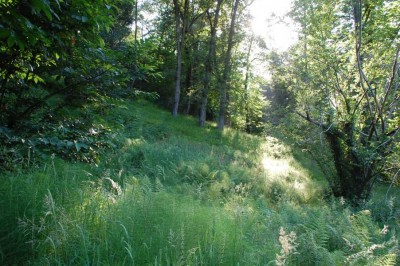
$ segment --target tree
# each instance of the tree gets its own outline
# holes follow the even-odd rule
[[[29,122],[33,126],[46,117],[51,117],[55,120],[56,112],[64,107],[73,105],[77,107],[91,101],[97,101],[108,96],[123,96],[135,94],[132,84],[135,80],[158,76],[154,61],[147,57],[145,64],[138,59],[138,53],[144,50],[140,45],[133,46],[127,37],[131,34],[130,26],[134,9],[134,3],[129,0],[119,0],[110,2],[99,0],[92,1],[92,5],[88,5],[87,1],[63,1],[51,2],[42,0],[32,1],[10,1],[0,4],[2,15],[0,19],[0,104],[1,108],[0,117],[0,126],[5,126],[11,129],[24,131],[24,125]],[[31,120],[35,117],[36,121]]]
[[[227,49],[225,54],[225,58],[223,67],[224,67],[222,79],[220,83],[221,88],[220,89],[220,105],[219,109],[218,128],[219,130],[223,130],[225,125],[225,119],[228,101],[227,100],[227,94],[229,78],[230,78],[231,65],[232,49],[234,44],[233,39],[235,31],[236,18],[240,0],[235,0],[233,5],[232,10],[230,21],[229,33],[228,34]]]
[[[297,92],[298,114],[309,122],[320,127],[326,138],[332,154],[337,174],[330,184],[334,195],[344,197],[356,204],[361,200],[368,198],[373,185],[379,176],[384,175],[389,156],[394,153],[399,140],[398,133],[400,128],[396,116],[399,101],[398,92],[399,46],[397,38],[399,19],[394,14],[399,11],[399,6],[390,1],[363,2],[358,0],[329,2],[316,0],[300,0],[295,2],[293,16],[302,26],[303,42],[293,53],[293,73],[297,73],[296,81],[291,88]]]
[[[258,37],[253,33],[244,33],[241,37],[244,41],[238,48],[235,54],[234,58],[238,66],[232,65],[234,66],[231,73],[231,78],[229,94],[229,98],[230,102],[228,106],[229,110],[229,117],[231,126],[245,131],[249,133],[258,133],[263,130],[263,119],[265,111],[266,103],[262,84],[265,84],[265,80],[254,71],[254,64],[259,62],[264,52],[262,48],[264,44],[262,38]]]
[[[195,114],[194,110],[199,111],[199,126],[204,126],[206,119],[206,114],[214,115],[220,109],[221,89],[225,77],[226,83],[225,97],[227,98],[228,86],[230,91],[237,90],[243,92],[243,58],[240,44],[244,37],[244,30],[249,17],[244,11],[251,1],[244,3],[240,1],[190,1],[186,4],[183,0],[174,2],[162,1],[158,8],[159,15],[156,20],[155,28],[152,37],[160,40],[160,50],[165,52],[160,60],[164,66],[163,74],[164,78],[163,84],[156,89],[160,95],[160,99],[167,108],[172,107],[172,113],[177,115],[178,111],[184,109],[187,114]],[[231,98],[232,106],[225,101],[225,111],[237,103],[243,105],[240,99]],[[175,57],[175,71],[171,72],[171,56]],[[235,82],[230,82],[230,73],[235,73]],[[185,38],[182,43],[182,30]],[[241,26],[241,30],[237,30],[237,25]],[[229,37],[230,29],[234,30]],[[249,115],[253,110],[248,110]],[[232,14],[234,19],[232,24]],[[174,48],[170,49],[172,44]]]
[[[223,0],[218,0],[214,13],[213,19],[210,13],[207,14],[209,20],[210,30],[210,36],[208,53],[206,58],[203,88],[201,92],[200,115],[199,122],[201,127],[205,126],[207,107],[208,99],[208,95],[210,87],[211,79],[213,73],[215,61],[216,40],[216,36],[219,19],[220,11]]]
[[[178,0],[173,0],[175,19],[176,57],[175,85],[174,104],[172,113],[173,117],[178,115],[179,104],[181,91],[181,83],[182,61],[182,53],[184,48],[185,36],[187,31],[189,19],[188,14],[189,16],[189,0],[183,0],[183,12],[181,6]]]
[[[273,124],[279,123],[283,118],[287,118],[290,114],[294,112],[295,106],[295,99],[293,91],[291,89],[294,80],[290,72],[290,56],[288,52],[279,53],[275,51],[273,51],[268,54],[267,58],[268,62],[268,70],[271,76],[270,80],[266,85],[266,96],[270,103],[268,107],[266,112],[267,120]]]
[[[0,25],[0,105],[2,109],[0,117],[0,123],[14,129],[19,128],[22,121],[29,118],[32,114],[57,96],[63,95],[64,98],[79,93],[80,85],[94,82],[106,72],[102,67],[92,68],[94,62],[100,65],[104,58],[101,49],[96,49],[103,46],[104,42],[100,35],[101,31],[109,29],[112,24],[114,14],[112,5],[108,5],[106,1],[93,1],[92,6],[87,5],[86,1],[66,1],[52,2],[40,0],[31,2],[21,1],[9,1],[0,3],[1,12]],[[79,62],[80,71],[79,76],[74,66],[73,62]]]

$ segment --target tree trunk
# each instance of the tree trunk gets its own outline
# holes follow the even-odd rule
[[[215,55],[216,45],[216,32],[218,25],[220,9],[223,0],[218,0],[217,5],[215,11],[213,22],[212,23],[210,17],[210,28],[211,32],[209,49],[205,64],[205,75],[202,93],[201,95],[201,99],[200,114],[199,123],[202,128],[205,124],[208,100],[208,94],[210,86],[212,73],[214,68]]]
[[[185,113],[187,115],[191,114],[190,113],[191,103],[191,97],[189,94],[187,102],[187,107]]]
[[[367,199],[371,191],[373,180],[373,162],[366,162],[351,144],[348,140],[343,140],[340,136],[342,132],[336,129],[330,128],[325,134],[331,149],[337,174],[337,179],[332,186],[333,194],[337,197],[343,197],[349,200],[353,205],[357,205],[362,199]]]
[[[138,1],[140,0],[136,0],[135,3],[135,16],[134,20],[135,26],[134,39],[135,43],[137,42],[138,34]]]
[[[308,113],[304,115],[297,113],[302,117],[311,123],[322,128],[332,153],[336,174],[330,185],[332,192],[335,197],[342,197],[348,199],[352,205],[357,206],[360,202],[360,200],[364,200],[368,198],[374,182],[377,158],[371,158],[366,154],[359,151],[366,146],[361,146],[354,140],[355,130],[353,122],[349,122],[340,127],[335,126],[330,120],[328,124],[322,124],[311,119]]]
[[[235,0],[232,12],[231,20],[228,38],[228,43],[224,65],[223,77],[220,86],[221,86],[220,93],[220,105],[218,125],[218,129],[222,131],[225,125],[225,118],[227,110],[227,97],[228,83],[230,78],[231,66],[231,56],[233,45],[233,38],[235,33],[235,29],[236,17],[239,4],[240,0]]]
[[[244,86],[245,96],[244,94],[245,108],[245,114],[246,132],[251,133],[251,129],[250,110],[248,101],[249,99],[249,86],[251,70],[251,63],[250,59],[254,40],[254,34],[252,34],[250,40],[250,42],[246,57],[246,68]]]
[[[185,57],[188,63],[187,64],[185,82],[185,87],[186,93],[185,91],[186,97],[185,96],[186,107],[185,114],[189,115],[191,105],[192,95],[193,91],[191,91],[193,88],[193,64],[192,60],[196,61],[196,58],[191,58],[191,55],[189,49],[185,49]]]
[[[181,79],[182,61],[182,57],[181,50],[179,47],[179,50],[177,52],[177,61],[175,77],[175,88],[174,101],[174,105],[172,113],[172,114],[175,118],[178,114],[179,104],[180,96],[181,84]]]
[[[184,6],[183,15],[180,9],[179,5],[178,0],[173,0],[175,15],[175,22],[176,44],[176,53],[177,53],[176,57],[177,61],[176,63],[175,82],[174,104],[172,114],[175,118],[178,114],[179,104],[180,99],[181,87],[181,83],[182,61],[182,52],[184,44],[187,21],[189,6],[189,0],[184,0]],[[182,24],[181,22],[182,19]]]
[[[203,94],[201,99],[200,114],[199,123],[200,127],[204,127],[206,119],[206,113],[208,102],[208,93],[206,92],[201,93]]]

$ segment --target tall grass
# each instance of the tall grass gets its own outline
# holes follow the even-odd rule
[[[344,201],[325,198],[327,185],[320,170],[308,156],[293,145],[271,137],[256,137],[230,130],[221,133],[211,127],[199,130],[195,121],[186,117],[170,118],[169,114],[142,102],[134,104],[119,102],[113,110],[98,118],[103,124],[115,129],[116,149],[105,152],[99,165],[75,164],[51,158],[37,169],[0,175],[0,264],[7,265],[31,264],[36,265],[376,265],[396,265],[398,253],[396,228],[400,219],[396,200],[380,204],[378,195],[361,210],[350,209]]]

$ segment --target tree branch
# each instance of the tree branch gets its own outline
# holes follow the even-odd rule
[[[300,112],[296,112],[296,114],[297,114],[301,117],[305,119],[307,121],[313,124],[318,126],[319,127],[324,128],[326,127],[327,129],[327,126],[316,121],[312,119],[311,118],[308,112],[306,112],[306,115],[301,114]]]
[[[394,60],[392,66],[392,70],[390,80],[386,88],[385,89],[385,93],[384,97],[382,101],[381,107],[381,111],[379,112],[383,113],[383,108],[385,105],[390,91],[393,86],[396,75],[396,73],[398,69],[398,61],[400,50],[400,42],[397,46],[397,50],[396,51]]]
[[[336,91],[338,91],[343,98],[344,101],[346,106],[347,113],[350,114],[351,110],[351,108],[348,99],[344,93],[344,92],[340,86],[339,79],[336,67],[335,69],[335,83]]]
[[[25,111],[18,115],[18,116],[14,119],[19,120],[27,116],[33,112],[35,110],[39,108],[48,100],[56,95],[66,91],[71,92],[73,87],[77,86],[78,85],[82,85],[88,83],[93,80],[103,75],[107,72],[107,70],[103,70],[94,76],[85,78],[83,81],[76,82],[67,86],[60,90],[57,90],[47,95],[39,101],[35,103],[28,107]]]
[[[386,193],[385,197],[385,201],[387,201],[388,194],[390,190],[394,184],[397,179],[398,175],[400,171],[400,169],[398,169],[398,170],[394,176],[390,185]]]

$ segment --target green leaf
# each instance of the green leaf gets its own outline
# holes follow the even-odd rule
[[[44,81],[40,76],[36,75],[34,75],[33,80],[35,84],[40,83],[44,83]]]
[[[104,47],[105,45],[104,39],[99,36],[98,38],[98,42],[100,47]]]
[[[42,1],[38,0],[32,0],[31,3],[34,10],[35,11],[38,13],[39,12],[40,12],[42,4]]]
[[[66,146],[70,148],[70,147],[74,146],[74,142],[70,141],[66,141]]]
[[[34,27],[34,25],[27,19],[23,19],[25,20],[25,24],[28,29],[33,29]]]
[[[48,139],[46,138],[39,138],[38,140],[42,142],[43,144],[48,145],[50,143]]]
[[[1,29],[0,27],[0,39],[4,39],[8,37],[10,35],[10,31],[7,29],[2,27]]]
[[[49,20],[52,20],[52,16],[50,11],[50,7],[49,9],[45,8],[44,10],[43,8],[43,11]]]
[[[15,35],[12,31],[7,41],[7,44],[9,48],[14,46],[15,42]]]
[[[52,20],[51,9],[48,2],[43,0],[32,0],[32,5],[34,10],[38,13],[40,13],[40,11],[43,11],[46,16],[49,20]]]
[[[15,36],[15,42],[21,50],[24,50],[25,48],[25,43],[19,36]]]
[[[50,144],[53,145],[57,145],[60,141],[57,137],[51,137],[50,140]]]
[[[79,21],[84,23],[88,21],[89,20],[87,16],[72,15],[71,16],[71,17]]]
[[[86,144],[77,142],[78,141],[74,141],[76,150],[77,150],[78,153],[82,148],[87,149],[88,147]]]
[[[58,19],[56,20],[60,20],[60,17],[50,8],[51,15],[52,14]]]

